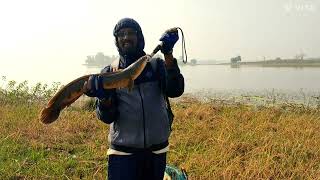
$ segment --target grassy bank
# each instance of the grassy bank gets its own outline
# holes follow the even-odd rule
[[[227,104],[219,102],[202,102],[189,97],[183,97],[173,102],[173,108],[175,115],[172,135],[170,139],[171,145],[167,163],[186,168],[190,179],[229,179],[233,178],[246,179],[315,179],[320,177],[320,110],[292,106],[264,107],[257,107],[240,104]],[[9,96],[2,92],[0,103],[0,179],[104,179],[106,175],[107,163],[106,152],[108,148],[107,138],[108,126],[96,119],[94,112],[87,110],[82,105],[71,107],[62,112],[59,120],[49,125],[42,125],[37,118],[44,101],[22,101],[13,95],[11,101],[5,100]]]

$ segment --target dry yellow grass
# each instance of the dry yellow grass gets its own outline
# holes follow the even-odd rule
[[[204,103],[191,98],[182,98],[172,104],[175,116],[172,135],[170,139],[170,149],[168,163],[187,169],[190,179],[320,179],[320,112],[316,110],[293,107],[257,107],[238,104],[231,105],[215,103]],[[42,125],[37,118],[40,108],[36,105],[20,105],[0,104],[0,179],[8,178],[47,179],[55,178],[74,179],[84,178],[89,179],[104,179],[106,175],[106,152],[108,148],[107,138],[108,126],[97,120],[94,113],[77,107],[71,108],[63,111],[59,120],[49,125]]]
[[[290,109],[270,107],[258,109],[252,106],[238,105],[228,105],[207,103],[203,103],[192,100],[178,102],[174,106],[176,116],[173,133],[171,139],[171,151],[169,161],[178,165],[186,168],[189,172],[191,179],[231,179],[235,178],[246,179],[293,179],[297,178],[310,179],[320,178],[320,155],[319,151],[320,141],[320,113],[315,110],[308,110],[297,108]]]

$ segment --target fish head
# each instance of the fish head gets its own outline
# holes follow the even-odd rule
[[[135,62],[128,67],[129,68],[131,69],[132,67],[132,71],[131,76],[132,80],[135,80],[141,73],[145,67],[148,61],[149,62],[151,60],[151,56],[149,55],[145,55],[141,57]]]

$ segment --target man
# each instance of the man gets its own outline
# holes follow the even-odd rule
[[[104,122],[110,125],[109,137],[110,147],[107,154],[109,155],[108,164],[108,180],[140,180],[144,179],[153,180],[158,180],[163,179],[166,163],[166,153],[168,150],[168,140],[171,129],[171,115],[167,108],[166,97],[177,97],[182,95],[184,90],[184,79],[179,70],[176,59],[173,59],[172,50],[179,37],[177,32],[166,33],[159,39],[164,43],[161,50],[165,57],[165,61],[157,58],[155,67],[151,63],[147,63],[146,67],[134,82],[134,86],[130,92],[125,88],[106,90],[102,89],[102,81],[100,76],[91,76],[86,86],[87,89],[86,94],[92,97],[97,97],[96,106],[97,117]],[[135,20],[128,18],[123,18],[116,25],[113,32],[120,57],[119,62],[104,68],[101,72],[110,72],[117,68],[121,69],[125,68],[138,59],[146,54],[143,49],[145,44],[143,34],[140,26]]]

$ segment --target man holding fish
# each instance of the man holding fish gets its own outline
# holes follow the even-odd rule
[[[139,76],[127,88],[103,89],[104,76],[95,75],[91,76],[85,86],[85,94],[91,97],[96,97],[96,111],[98,119],[110,125],[110,129],[108,139],[110,143],[110,147],[108,151],[108,179],[113,180],[139,180],[143,179],[158,180],[163,179],[166,163],[166,158],[169,145],[168,141],[171,130],[171,125],[173,116],[167,102],[167,97],[178,97],[182,95],[184,91],[184,79],[177,64],[177,60],[172,56],[172,49],[179,38],[178,31],[167,31],[160,39],[162,42],[161,51],[164,55],[165,62],[161,59],[153,59],[148,62]],[[105,67],[101,73],[118,71],[118,69],[124,69],[140,58],[147,55],[144,51],[144,37],[140,26],[135,20],[128,18],[124,18],[117,23],[114,29],[113,33],[120,58],[111,65]]]

